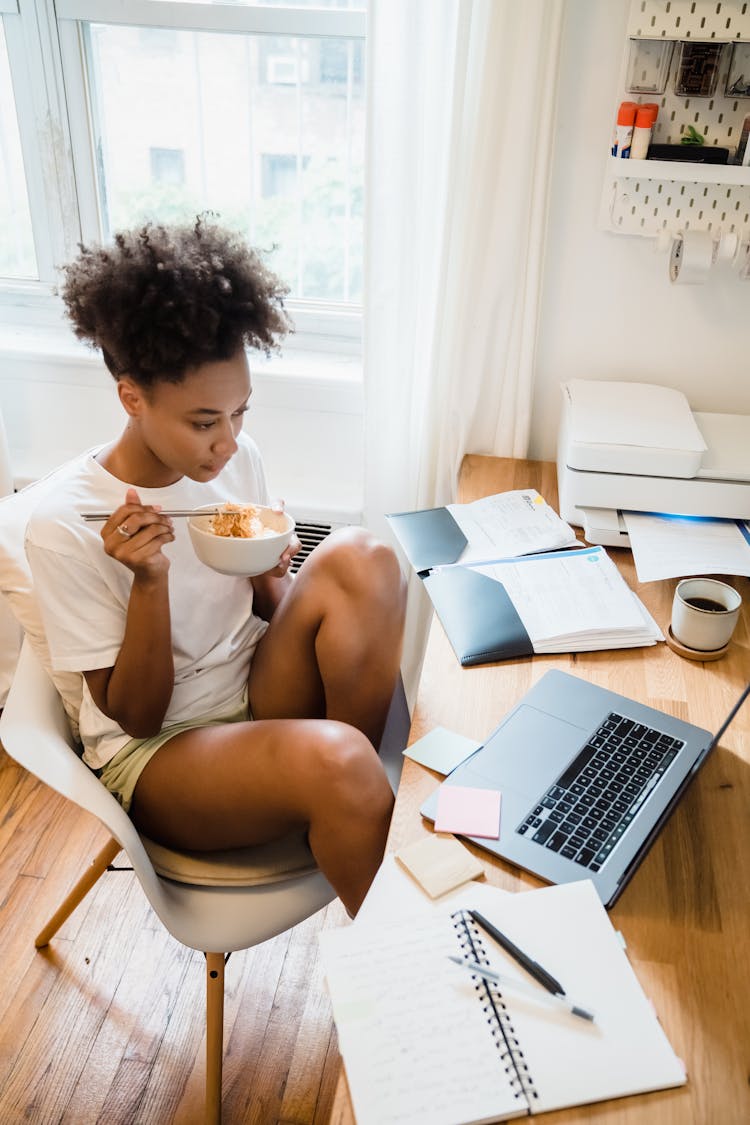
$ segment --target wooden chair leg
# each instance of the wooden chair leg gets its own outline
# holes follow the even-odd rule
[[[121,850],[121,845],[112,837],[94,859],[86,872],[78,881],[44,928],[40,931],[35,940],[35,948],[41,948],[47,945],[50,940],[106,870]]]
[[[221,1125],[221,1102],[223,1047],[224,979],[225,953],[206,953],[206,1114],[205,1119],[206,1125]]]

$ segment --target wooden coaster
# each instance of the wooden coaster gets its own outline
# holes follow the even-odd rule
[[[671,626],[669,625],[666,636],[666,643],[674,652],[683,657],[692,660],[705,662],[714,661],[725,655],[731,642],[727,642],[727,644],[720,649],[708,651],[703,651],[690,648],[680,643],[672,634]]]

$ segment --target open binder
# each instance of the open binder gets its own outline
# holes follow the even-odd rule
[[[685,1084],[686,1075],[643,991],[590,880],[511,895],[487,887],[470,889],[452,906],[394,921],[372,921],[321,934],[321,950],[357,1125],[474,1125]],[[469,907],[476,907],[563,983],[571,999],[594,1009],[594,1022],[585,1021],[544,1001],[548,994],[539,986],[539,1001],[527,992],[529,977],[470,917]],[[521,988],[492,982],[448,961],[452,954],[497,969],[509,983],[515,977]]]
[[[514,657],[533,655],[534,647],[518,613],[503,587],[488,577],[469,568],[453,567],[449,570],[440,569],[458,562],[470,542],[447,506],[416,511],[388,514],[387,518],[409,561],[422,580],[459,660],[463,666],[477,665]]]
[[[601,547],[545,551],[509,557],[464,562],[468,540],[447,508],[391,514],[388,519],[410,563],[419,575],[459,661],[465,667],[548,652],[580,651],[648,645],[664,639],[660,630]]]

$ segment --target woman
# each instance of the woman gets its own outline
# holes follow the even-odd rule
[[[327,537],[293,578],[288,565],[300,542],[294,539],[273,571],[250,579],[220,575],[197,561],[184,524],[162,512],[227,501],[269,503],[259,451],[242,428],[252,389],[245,348],[271,349],[289,328],[282,301],[286,291],[239,236],[199,218],[192,226],[151,226],[117,235],[112,246],[85,248],[66,269],[62,296],[76,335],[100,348],[127,419],[119,438],[71,462],[54,496],[41,502],[28,525],[26,547],[55,668],[82,672],[84,683],[80,723],[85,758],[147,836],[177,849],[210,850],[256,845],[303,827],[317,862],[353,916],[382,860],[393,793],[376,753],[398,673],[403,629],[404,583],[394,553],[362,529],[346,529]],[[92,510],[113,512],[99,529],[81,517]]]

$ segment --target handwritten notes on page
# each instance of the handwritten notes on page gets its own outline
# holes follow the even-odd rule
[[[451,504],[446,506],[468,541],[460,559],[462,563],[501,557],[510,557],[574,546],[577,541],[574,532],[533,488],[506,492],[482,498],[467,504]]]
[[[400,923],[326,931],[320,935],[321,951],[357,1125],[454,1125],[458,1122],[492,1122],[505,1115],[526,1112],[525,1104],[519,1105],[513,1086],[499,1059],[498,1048],[485,1019],[470,973],[452,968],[447,958],[461,950],[449,918],[438,921],[430,915]]]
[[[640,985],[591,881],[582,881],[513,894],[471,882],[442,909],[426,900],[421,912],[398,918],[385,896],[382,916],[320,934],[320,945],[357,1125],[475,1125],[684,1084],[686,1075]],[[514,988],[484,983],[446,958],[456,955],[488,964],[505,976],[525,981],[525,971],[500,946],[473,924],[466,911],[477,909],[564,984],[569,996],[597,1013],[594,1024],[546,1002],[548,994],[539,985],[540,999]],[[660,1101],[653,1101],[654,1120],[659,1119]]]

